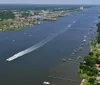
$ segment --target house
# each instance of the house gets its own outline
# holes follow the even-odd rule
[[[100,80],[100,76],[96,77],[96,80],[99,81]]]
[[[98,64],[94,65],[98,68],[100,68],[100,64]]]

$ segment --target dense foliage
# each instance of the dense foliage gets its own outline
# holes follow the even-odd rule
[[[2,11],[4,12],[0,11],[0,19],[6,19],[13,18],[11,19],[15,18],[14,14],[10,11]]]
[[[100,43],[100,21],[97,25],[98,29],[97,27],[97,42]]]

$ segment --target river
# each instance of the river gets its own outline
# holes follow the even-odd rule
[[[51,82],[51,85],[79,85],[79,82],[73,82],[65,80],[61,80],[53,78],[48,77],[51,76],[62,78],[71,79],[77,81],[81,81],[77,73],[78,71],[79,63],[74,61],[62,62],[62,58],[66,58],[67,60],[70,58],[74,60],[77,60],[77,56],[81,56],[83,57],[87,55],[88,55],[89,49],[89,44],[85,45],[84,44],[83,50],[79,52],[73,56],[69,56],[72,54],[73,50],[79,48],[79,47],[82,42],[84,38],[84,35],[87,35],[87,39],[86,37],[87,42],[89,42],[89,34],[88,36],[89,29],[93,28],[92,29],[91,33],[93,33],[96,31],[96,27],[95,25],[98,21],[98,14],[95,12],[100,12],[100,7],[94,7],[90,8],[87,8],[80,12],[72,12],[73,16],[68,16],[60,18],[56,21],[42,21],[44,22],[40,25],[31,26],[21,30],[13,31],[0,32],[0,85],[42,85],[43,81],[46,81]],[[10,62],[8,62],[5,60],[17,53],[35,45],[48,38],[51,38],[49,37],[53,35],[55,35],[45,43],[43,44],[33,51],[14,60]],[[78,60],[79,62],[82,60]],[[74,22],[75,20],[75,24]]]

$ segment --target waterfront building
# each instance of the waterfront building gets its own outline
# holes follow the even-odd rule
[[[79,10],[84,10],[83,6],[79,8],[81,9]]]

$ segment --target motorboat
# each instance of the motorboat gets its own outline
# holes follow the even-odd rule
[[[83,41],[86,42],[85,38]]]
[[[50,85],[50,82],[48,82],[44,81],[43,84],[46,85]]]
[[[81,59],[83,57],[79,56],[78,55],[77,59]]]
[[[66,62],[66,58],[65,60],[63,57],[62,62]]]

